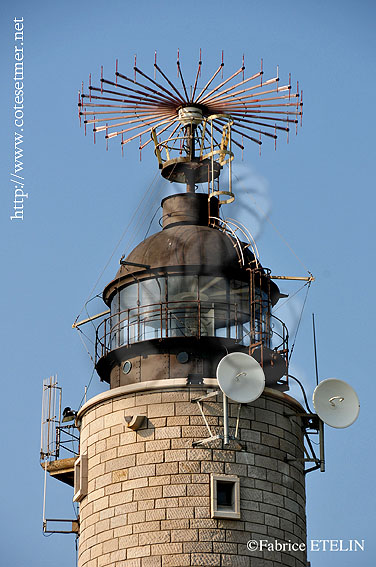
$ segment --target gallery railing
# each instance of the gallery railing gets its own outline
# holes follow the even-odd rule
[[[232,339],[244,346],[249,346],[253,344],[262,344],[267,347],[282,350],[287,349],[288,334],[287,329],[282,321],[271,315],[256,317],[251,321],[249,311],[240,310],[237,303],[214,302],[195,300],[173,301],[156,303],[123,310],[104,319],[98,327],[96,333],[96,360],[104,356],[110,351],[122,346],[128,346],[141,341],[179,337],[218,337]]]

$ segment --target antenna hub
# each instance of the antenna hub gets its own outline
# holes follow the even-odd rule
[[[183,126],[186,126],[190,124],[198,125],[202,123],[203,117],[202,111],[199,107],[191,106],[187,106],[179,109],[178,114],[178,119]]]

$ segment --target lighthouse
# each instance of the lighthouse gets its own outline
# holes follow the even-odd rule
[[[209,565],[220,567],[307,566],[306,543],[305,472],[324,467],[323,451],[316,457],[307,432],[314,430],[323,438],[322,422],[290,395],[288,328],[272,311],[283,296],[271,269],[263,265],[251,233],[236,220],[223,218],[223,207],[234,200],[231,169],[236,147],[243,150],[245,138],[261,147],[262,140],[298,125],[302,111],[302,93],[292,92],[291,81],[280,87],[278,70],[273,78],[263,81],[263,69],[245,80],[243,64],[230,78],[213,85],[224,64],[200,87],[201,58],[189,96],[179,61],[177,67],[182,86],[176,88],[155,61],[154,66],[164,84],[134,66],[134,80],[116,70],[113,82],[101,76],[100,87],[89,86],[89,94],[79,93],[79,118],[94,127],[94,134],[104,132],[107,141],[118,136],[122,145],[139,138],[140,151],[150,143],[163,177],[181,188],[161,202],[161,230],[139,243],[127,256],[122,256],[118,271],[102,291],[105,312],[96,322],[95,369],[108,390],[86,401],[74,417],[80,439],[79,454],[68,464],[80,517],[75,530],[79,533],[78,567],[167,567]],[[261,385],[256,396],[247,397],[247,392]],[[222,386],[219,368],[230,386]],[[231,360],[234,368],[222,364]]]

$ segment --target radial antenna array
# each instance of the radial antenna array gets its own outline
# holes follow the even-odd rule
[[[265,137],[271,138],[276,145],[277,135],[283,132],[288,136],[292,125],[296,130],[302,118],[302,93],[297,82],[296,90],[292,87],[290,74],[287,84],[280,85],[278,66],[275,76],[265,80],[262,59],[260,70],[249,77],[245,77],[244,55],[241,66],[227,78],[223,79],[223,58],[214,73],[201,82],[202,61],[200,57],[192,85],[188,86],[184,79],[178,53],[177,66],[178,83],[174,84],[154,59],[154,76],[150,76],[139,68],[135,57],[132,77],[119,72],[117,59],[114,80],[104,78],[102,66],[99,86],[92,85],[91,74],[89,78],[88,92],[84,93],[83,83],[78,102],[80,123],[83,119],[86,134],[87,125],[93,125],[94,143],[97,134],[103,131],[108,149],[108,140],[118,137],[122,147],[134,140],[138,140],[140,152],[152,142],[163,176],[171,181],[187,183],[194,192],[194,183],[206,182],[208,167],[201,166],[211,164],[211,175],[213,179],[219,177],[219,170],[233,159],[233,145],[243,151],[245,141],[251,141],[260,147]],[[193,161],[197,166],[192,168]]]

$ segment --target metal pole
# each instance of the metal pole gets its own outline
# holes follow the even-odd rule
[[[46,382],[46,378],[43,382],[42,403],[41,424],[41,445],[40,454],[42,459],[42,454],[44,457],[45,427],[45,423],[44,419],[45,415],[45,398]]]
[[[324,438],[324,423],[320,418],[319,423],[319,427],[320,447],[320,472],[325,472],[325,459]]]
[[[45,515],[46,509],[46,498],[47,478],[47,458],[44,463],[44,482],[43,501],[43,514],[42,518],[43,524],[43,530],[45,533],[46,529],[46,519]]]
[[[48,392],[48,415],[47,422],[48,426],[47,431],[47,455],[50,456],[50,436],[51,430],[50,432],[51,414],[51,399],[52,393],[51,395],[52,389],[52,375],[49,379]]]
[[[238,406],[237,416],[236,427],[234,437],[236,439],[238,438],[238,434],[240,418],[241,407],[242,405],[240,402]]]
[[[316,385],[318,385],[319,381],[318,367],[317,354],[316,336],[315,327],[315,320],[314,313],[312,313],[313,334],[314,348],[315,367],[316,377]]]
[[[229,443],[229,432],[228,411],[228,401],[227,397],[223,392],[223,417],[224,437],[224,445],[228,445]]]
[[[195,157],[195,127],[193,123],[186,127],[185,136],[186,134],[188,144],[187,153],[190,160],[193,161]],[[193,169],[188,167],[186,174],[187,178],[187,192],[191,193],[195,193],[195,173]]]

